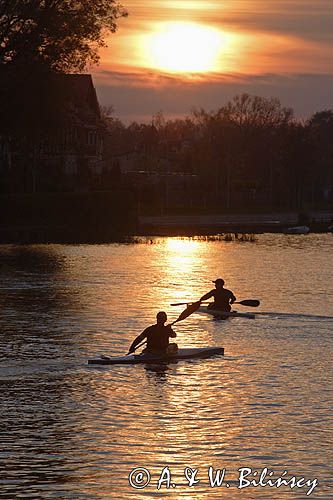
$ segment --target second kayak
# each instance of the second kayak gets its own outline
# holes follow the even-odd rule
[[[253,313],[245,312],[231,311],[229,312],[225,311],[221,311],[204,306],[200,306],[198,310],[198,312],[204,313],[217,317],[227,318],[240,317],[251,319],[255,319],[255,314]]]

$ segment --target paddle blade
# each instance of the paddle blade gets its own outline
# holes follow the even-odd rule
[[[252,300],[248,299],[250,300],[243,300],[235,303],[240,304],[245,306],[254,307],[258,307],[260,305],[260,301],[258,300]]]
[[[188,305],[184,311],[180,314],[177,320],[172,323],[173,324],[174,324],[185,319],[193,313],[199,309],[200,305],[200,301],[198,301]]]

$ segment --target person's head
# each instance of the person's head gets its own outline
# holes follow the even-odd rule
[[[167,314],[163,311],[159,311],[161,312],[158,312],[156,317],[158,326],[159,325],[164,325],[167,320]]]
[[[223,279],[219,278],[215,280],[212,282],[216,284],[215,285],[216,289],[220,289],[223,288],[224,284],[225,283]]]

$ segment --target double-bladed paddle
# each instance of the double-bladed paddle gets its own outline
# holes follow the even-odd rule
[[[260,301],[259,300],[249,299],[247,300],[245,300],[234,302],[234,304],[239,304],[244,306],[253,307],[257,307],[260,305]],[[197,310],[201,303],[202,304],[211,303],[209,302],[202,302],[198,301],[196,302],[188,302],[174,303],[170,304],[171,306],[190,305],[198,304],[199,302],[199,306],[195,309],[193,311],[194,313],[196,309]]]
[[[170,324],[170,326],[174,325],[176,323],[185,319],[190,315],[199,309],[201,302],[199,301],[192,303],[187,303],[177,304],[180,305],[187,305],[186,309],[182,312],[176,320]]]
[[[147,343],[147,342],[145,339],[144,341],[134,348],[134,349],[127,352],[126,356],[129,355],[133,354],[135,351]]]

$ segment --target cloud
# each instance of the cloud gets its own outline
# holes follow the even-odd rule
[[[239,74],[235,74],[227,78],[220,78],[213,82],[182,83],[177,80],[164,80],[164,86],[146,86],[138,87],[126,84],[126,80],[123,80],[123,85],[118,85],[123,75],[118,75],[118,81],[117,85],[97,84],[97,91],[100,102],[106,105],[112,104],[115,109],[115,115],[126,122],[136,119],[145,121],[158,111],[163,111],[167,117],[184,116],[188,115],[194,107],[203,108],[207,111],[216,110],[236,95],[244,92],[265,97],[278,97],[283,105],[292,107],[298,117],[307,118],[314,112],[324,109],[333,108],[333,75],[301,74],[291,76],[274,74],[244,76]]]
[[[160,0],[128,0],[126,4],[130,14],[129,18],[123,23],[133,30],[138,27],[138,22],[143,20],[147,22],[156,21],[194,21],[218,26],[222,29],[231,29],[260,31],[299,37],[310,40],[333,40],[333,15],[332,0],[229,0],[225,2],[218,0],[176,0],[167,2]]]
[[[188,21],[199,26],[207,25],[219,30],[225,35],[226,43],[221,45],[220,56],[215,69],[224,73],[238,70],[247,73],[272,72],[287,71],[297,73],[307,72],[312,73],[333,71],[333,8],[324,0],[316,0],[315,5],[306,0],[273,0],[243,0],[223,2],[211,0],[207,4],[211,7],[205,10],[205,2],[180,0],[169,3],[159,0],[145,2],[130,0],[129,4],[133,3],[133,15],[123,20],[117,35],[110,37],[110,47],[101,53],[101,66],[105,69],[116,69],[120,71],[136,71],[152,65],[152,46],[155,36],[161,29],[161,23]]]
[[[110,47],[103,55],[100,68],[94,72],[94,78],[101,104],[113,104],[118,116],[127,122],[132,119],[147,120],[157,111],[162,110],[170,117],[187,115],[194,106],[210,110],[216,109],[238,93],[246,92],[267,97],[279,97],[283,105],[293,107],[298,116],[307,117],[317,110],[333,108],[333,0],[168,0],[126,0],[126,7],[130,13],[129,18],[119,20],[119,31],[112,39]],[[216,73],[179,75],[147,69],[148,61],[140,47],[142,37],[157,28],[159,23],[186,21],[210,25],[230,34],[233,38],[229,49],[221,56],[220,65]]]

